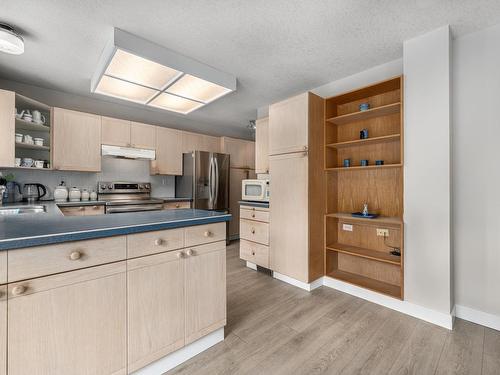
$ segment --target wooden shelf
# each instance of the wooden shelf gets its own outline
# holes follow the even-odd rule
[[[401,264],[401,257],[392,255],[392,254],[370,249],[366,249],[348,245],[336,243],[325,246],[327,250],[339,252],[368,259],[378,261],[395,265],[400,266]]]
[[[327,144],[326,147],[335,148],[341,148],[345,147],[358,146],[370,144],[381,143],[393,141],[400,141],[400,134],[393,134],[389,135],[364,139],[359,139],[351,141],[340,142],[336,143]]]
[[[399,286],[390,284],[373,279],[360,275],[347,272],[336,269],[328,273],[327,276],[358,286],[377,292],[393,297],[401,299],[401,289]]]
[[[327,119],[326,121],[333,124],[341,125],[357,121],[360,121],[376,117],[386,116],[392,114],[399,113],[401,108],[401,104],[399,101],[398,103],[394,103],[369,109],[364,111],[355,112]]]
[[[27,167],[2,167],[2,169],[12,169],[27,170],[44,171],[51,171],[55,169],[51,168],[45,168]]]
[[[33,144],[22,143],[20,142],[16,142],[15,145],[18,148],[36,150],[45,151],[49,151],[51,147],[47,146],[41,146]]]
[[[50,127],[45,125],[39,124],[37,124],[31,121],[31,122],[16,118],[15,123],[16,121],[16,130],[36,131],[43,132],[50,132]]]
[[[391,164],[377,165],[359,166],[343,167],[339,167],[325,168],[326,171],[339,171],[337,172],[362,170],[379,169],[399,168],[403,167],[403,165],[399,163],[397,164]]]
[[[378,225],[397,225],[399,226],[403,224],[403,219],[398,217],[392,217],[380,216],[372,219],[368,218],[354,217],[349,213],[330,213],[325,215],[327,217],[336,218],[344,220],[354,221],[368,223],[374,223]]]

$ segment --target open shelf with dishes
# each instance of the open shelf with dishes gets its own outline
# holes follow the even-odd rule
[[[51,130],[52,124],[52,108],[45,104],[16,93],[15,98],[15,105],[16,109],[15,120],[15,167],[22,169],[42,169],[51,170],[51,154],[52,134]]]
[[[386,81],[326,99],[324,131],[324,169],[329,172],[326,176],[326,212],[324,216],[325,238],[325,275],[349,283],[400,299],[404,298],[403,203],[403,128],[402,77],[396,77]],[[351,216],[355,212],[362,212],[366,203],[369,213],[379,215],[373,218]]]

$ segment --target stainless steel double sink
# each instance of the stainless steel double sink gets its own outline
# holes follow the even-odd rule
[[[5,206],[7,207],[0,206],[0,216],[6,215],[34,214],[45,213],[47,212],[46,207],[47,206],[41,205],[28,205],[24,206]]]

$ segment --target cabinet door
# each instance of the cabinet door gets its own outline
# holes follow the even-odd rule
[[[230,164],[232,168],[237,168],[254,169],[255,164],[254,157],[254,149],[255,147],[254,142],[245,140],[226,137],[223,137],[221,141],[221,152],[225,153],[230,155]]]
[[[269,109],[269,154],[273,155],[307,150],[308,144],[308,93],[304,93],[281,102],[271,105]]]
[[[269,174],[269,134],[268,135],[269,127],[269,118],[265,118],[256,121],[256,131],[255,154],[255,167],[256,173]]]
[[[147,149],[155,149],[156,145],[156,127],[151,125],[144,124],[135,122],[131,122],[131,143],[132,147]]]
[[[151,169],[153,174],[176,175],[182,175],[182,132],[177,130],[160,127],[156,127],[156,160],[151,162]]]
[[[128,371],[132,372],[184,346],[184,325],[185,321],[184,298],[184,265],[181,251],[173,251],[127,261],[128,269]]]
[[[219,153],[220,151],[220,138],[218,137],[203,135],[203,145],[201,150],[210,152]]]
[[[8,375],[24,375],[28,374],[51,375],[126,374],[127,356],[126,317],[126,262],[121,262],[10,284],[8,288]]]
[[[8,286],[4,285],[0,287],[0,375],[6,375],[7,373],[7,319],[7,287]]]
[[[102,116],[102,133],[101,140],[102,144],[118,146],[126,147],[130,147],[131,143],[131,122],[127,120],[118,119],[106,117]]]
[[[0,90],[0,129],[1,133],[0,142],[0,167],[14,167],[15,151],[15,93],[11,91]],[[17,109],[20,111],[23,109]]]
[[[96,115],[57,108],[54,108],[53,137],[54,137],[53,152],[53,164],[56,169],[80,171],[99,172],[101,168],[101,117]]]
[[[238,238],[239,234],[240,207],[239,202],[241,200],[242,184],[242,180],[255,178],[253,171],[247,169],[231,168],[230,171],[230,179],[229,206],[229,211],[232,216],[229,222],[228,235],[230,239]]]
[[[295,153],[270,157],[270,170],[272,191],[270,197],[270,251],[271,267],[274,271],[304,282],[308,282],[308,158],[306,153]]]
[[[204,140],[202,135],[200,134],[189,132],[182,132],[182,152],[184,153],[194,151],[204,150]]]
[[[187,249],[185,261],[185,287],[186,305],[185,344],[188,344],[213,331],[226,325],[226,258],[225,241],[222,241]]]
[[[64,216],[85,216],[85,206],[78,206],[76,207],[59,207],[60,211],[62,212]]]

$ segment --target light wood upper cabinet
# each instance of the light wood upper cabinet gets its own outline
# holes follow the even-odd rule
[[[101,117],[97,115],[74,111],[58,108],[54,108],[53,137],[54,137],[53,148],[53,164],[55,169],[80,171],[97,172],[101,170]]]
[[[136,122],[131,122],[130,132],[131,146],[133,147],[145,149],[156,149],[156,126],[149,125]]]
[[[186,345],[215,330],[222,327],[226,324],[226,258],[225,241],[222,241],[186,249],[187,256],[185,260],[185,307],[186,311],[185,334],[185,343]]]
[[[256,173],[266,174],[269,173],[269,118],[264,118],[256,121],[256,131],[255,154],[255,167]]]
[[[230,162],[231,168],[236,168],[255,169],[255,142],[246,140],[238,139],[227,137],[221,137],[221,152],[228,154],[230,154]]]
[[[184,297],[184,265],[182,257],[183,253],[179,250],[139,258],[128,261],[128,366],[129,373],[138,369],[184,346],[184,328],[185,320]]]
[[[307,150],[308,144],[308,139],[309,93],[304,93],[278,103],[271,105],[269,109],[269,155],[273,155]]]
[[[182,131],[182,152],[185,153],[193,151],[203,150],[204,146],[204,143],[203,136],[200,134],[189,132]]]
[[[160,127],[156,127],[156,160],[151,162],[151,173],[154,174],[177,175],[182,175],[182,154],[183,132],[178,130]]]
[[[203,141],[202,151],[206,151],[210,152],[219,153],[220,151],[220,138],[214,136],[202,135]]]
[[[15,151],[15,93],[11,91],[0,90],[0,134],[1,132],[0,141],[0,167],[14,167]]]
[[[9,284],[8,321],[8,375],[40,374],[49,375],[126,374],[127,361],[126,266],[125,261],[16,283]]]
[[[127,120],[118,119],[102,116],[102,131],[101,140],[102,144],[118,146],[126,147],[130,147],[131,143],[131,122]]]
[[[272,270],[304,282],[308,283],[308,264],[309,260],[308,245],[308,157],[306,153],[293,153],[270,157],[270,168],[272,191],[279,194],[271,194],[270,205],[270,247],[271,251],[270,260]],[[272,223],[279,223],[277,226]]]

